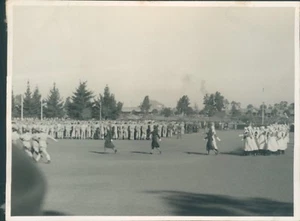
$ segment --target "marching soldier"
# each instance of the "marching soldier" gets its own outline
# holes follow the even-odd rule
[[[151,132],[152,136],[151,150],[150,154],[153,154],[154,147],[155,148],[159,151],[160,155],[162,153],[160,149],[159,141],[161,141],[160,135],[159,135],[157,126],[155,126],[153,131]]]
[[[32,139],[33,140],[35,144],[34,145],[34,150],[36,154],[36,157],[34,158],[36,162],[40,162],[39,161],[42,155],[47,159],[47,162],[45,163],[50,163],[51,161],[51,159],[49,154],[47,151],[47,141],[48,139],[52,139],[53,141],[57,142],[57,140],[51,136],[41,131],[35,131],[37,132],[33,134]]]
[[[112,128],[110,124],[107,129],[107,132],[105,137],[104,150],[106,153],[106,148],[113,149],[115,154],[117,151],[117,150],[114,144],[113,145]]]

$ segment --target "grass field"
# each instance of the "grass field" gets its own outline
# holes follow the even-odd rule
[[[119,151],[115,155],[110,149],[105,154],[103,149],[104,141],[96,140],[61,140],[57,143],[50,142],[48,150],[52,158],[52,164],[37,164],[45,174],[48,182],[48,190],[44,208],[47,215],[54,215],[59,213],[67,215],[90,216],[226,216],[293,216],[293,134],[291,134],[291,141],[285,155],[277,156],[240,156],[242,143],[238,135],[239,131],[222,131],[217,133],[222,140],[219,144],[220,154],[207,156],[205,152],[205,142],[201,134],[184,135],[180,141],[175,138],[164,138],[161,143],[163,154],[150,155],[150,141],[114,141]]]

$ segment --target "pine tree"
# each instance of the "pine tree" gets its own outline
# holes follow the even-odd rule
[[[21,116],[21,105],[22,95],[18,94],[20,95],[15,95],[13,96],[14,110],[12,114],[12,117],[16,118],[20,118]]]
[[[15,99],[13,91],[12,90],[12,95],[11,108],[11,112],[12,118],[17,117],[16,110],[16,106]]]
[[[100,120],[100,110],[102,107],[100,109],[101,98],[101,94],[99,94],[99,97],[95,98],[97,99],[94,99],[92,107],[92,116],[93,118],[98,120],[99,118]],[[103,111],[101,111],[101,114],[103,114]]]
[[[64,109],[64,113],[68,115],[69,111],[69,110],[71,107],[71,98],[69,97],[67,97],[65,101],[63,109]]]
[[[32,102],[31,107],[32,105],[31,109],[32,117],[38,118],[40,117],[41,103],[41,95],[39,91],[38,87],[36,87],[32,97]]]
[[[100,107],[100,102],[101,104],[101,114],[103,119],[112,119],[114,120],[118,118],[121,112],[123,105],[123,103],[119,102],[116,101],[114,94],[111,94],[108,85],[106,85],[103,95],[100,94],[99,99],[98,97],[95,101],[94,99],[93,112],[93,118],[99,119],[100,111],[99,113]]]
[[[18,118],[20,117],[21,107],[21,95],[16,95],[15,97],[13,90],[12,92],[12,104],[11,102],[12,108],[12,118]]]
[[[60,94],[58,88],[56,88],[56,82],[55,84],[54,82],[53,87],[50,91],[48,97],[46,101],[46,106],[44,110],[45,116],[45,117],[50,118],[62,118],[64,115],[64,104],[60,96]]]
[[[23,114],[24,118],[32,117],[33,116],[32,111],[32,95],[30,87],[30,84],[28,80],[27,85],[27,87],[23,101]]]
[[[140,106],[139,106],[141,111],[144,113],[148,114],[149,110],[150,110],[151,106],[148,94],[144,99]]]
[[[69,104],[68,113],[69,117],[72,118],[80,120],[86,120],[91,118],[92,116],[92,104],[91,100],[94,96],[93,97],[93,92],[88,90],[87,87],[87,82],[85,81],[86,82],[81,82],[76,90],[73,94],[70,105]]]

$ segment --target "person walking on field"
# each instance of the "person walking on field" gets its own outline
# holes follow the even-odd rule
[[[206,147],[208,156],[211,149],[212,150],[215,152],[216,156],[217,155],[219,151],[216,143],[216,140],[221,141],[221,139],[217,136],[216,131],[214,125],[214,123],[212,123],[209,128],[208,132],[206,133],[206,137],[203,139],[207,140],[207,144]]]
[[[105,137],[104,150],[106,153],[106,148],[113,149],[115,154],[117,152],[117,148],[116,150],[114,143],[113,145],[112,134],[112,129],[110,124],[108,128],[107,127],[107,132]]]
[[[22,141],[24,150],[28,155],[28,156],[32,158],[33,156],[32,151],[33,153],[31,142],[32,135],[29,130],[25,129],[25,134],[24,132],[21,136],[20,134],[20,140]]]
[[[215,152],[216,156],[218,154],[218,150],[215,145],[214,138],[214,134],[212,130],[210,129],[206,134],[206,137],[203,139],[208,141],[207,142],[206,146],[207,154],[208,156],[211,150]]]
[[[47,161],[48,164],[49,162],[50,164],[51,160],[49,153],[47,151],[47,140],[50,139],[56,142],[58,142],[56,139],[51,136],[47,134],[42,131],[37,130],[35,134],[34,133],[32,137],[33,143],[33,148],[36,155],[37,156],[33,159],[38,163],[41,157],[45,157]]]
[[[154,147],[155,148],[158,150],[160,154],[162,153],[160,149],[159,141],[161,141],[160,135],[159,135],[157,126],[156,125],[154,129],[151,133],[152,140],[151,147],[152,148],[150,154],[153,154]]]

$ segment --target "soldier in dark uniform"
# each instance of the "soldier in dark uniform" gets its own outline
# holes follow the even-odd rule
[[[150,154],[153,154],[153,149],[156,148],[159,152],[161,154],[160,146],[159,143],[160,139],[160,135],[159,135],[157,126],[155,126],[154,130],[151,132],[152,138],[151,148],[152,147]]]
[[[107,132],[105,137],[104,150],[106,153],[106,148],[113,149],[116,154],[117,150],[115,147],[115,146],[112,141],[112,128],[110,125],[107,129]]]
[[[150,126],[150,122],[148,123],[147,134],[146,139],[149,140],[150,140],[151,130]]]

